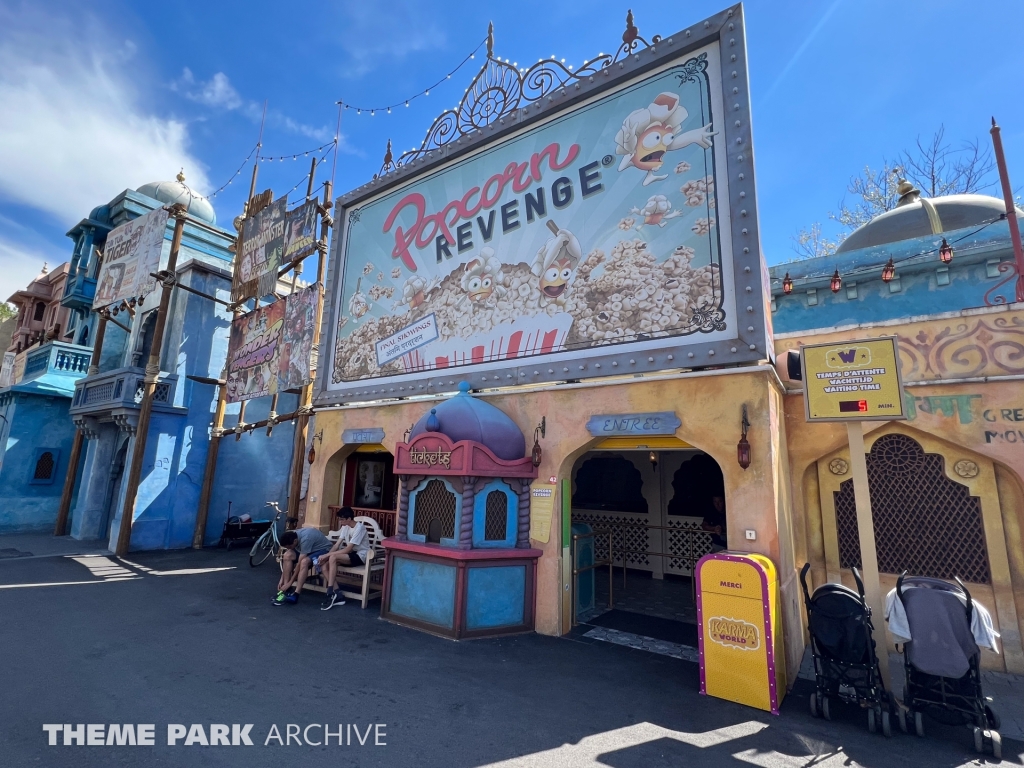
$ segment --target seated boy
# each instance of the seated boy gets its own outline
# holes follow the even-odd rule
[[[339,511],[339,522],[341,526],[340,537],[329,553],[319,558],[319,569],[323,574],[327,589],[326,597],[320,610],[329,610],[336,605],[341,605],[345,602],[336,586],[339,566],[359,566],[364,564],[370,547],[368,533],[363,523],[354,521],[354,510],[347,506]]]
[[[282,548],[282,571],[273,604],[278,606],[297,603],[304,584],[316,559],[330,551],[331,541],[316,528],[303,527],[297,530],[285,531],[280,538]]]

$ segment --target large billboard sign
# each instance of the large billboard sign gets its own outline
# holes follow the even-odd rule
[[[107,236],[102,257],[92,309],[100,309],[129,299],[147,295],[156,288],[156,281],[151,275],[159,270],[169,214],[166,208],[158,208],[145,215],[129,221],[112,230]]]
[[[324,327],[328,364],[319,402],[367,400],[449,389],[458,379],[486,387],[755,361],[770,356],[758,237],[742,27],[739,6],[700,28],[702,36],[680,33],[593,75],[579,77],[548,97],[431,154],[424,162],[405,166],[338,200],[343,224],[333,243],[329,295],[332,306]],[[486,67],[508,66],[490,59]]]
[[[227,401],[231,403],[298,389],[311,381],[313,328],[321,287],[318,283],[238,317],[233,321],[229,339],[227,370]]]

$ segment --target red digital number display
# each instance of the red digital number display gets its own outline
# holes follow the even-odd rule
[[[868,412],[868,405],[866,400],[848,400],[839,402],[839,408],[840,412]]]

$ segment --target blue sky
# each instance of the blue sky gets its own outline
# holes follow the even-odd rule
[[[629,4],[642,35],[672,34],[726,7],[720,0],[583,4],[528,0],[511,3],[427,2],[236,3],[0,2],[0,214],[0,293],[4,298],[36,275],[45,259],[54,267],[72,252],[66,229],[125,188],[174,177],[180,166],[199,191],[210,194],[231,177],[256,143],[265,100],[267,108],[263,155],[300,153],[332,140],[337,122],[336,100],[371,106],[398,102],[440,79],[483,40],[489,20],[495,22],[496,54],[523,64],[554,55],[574,65],[617,46]],[[943,125],[951,142],[978,139],[987,145],[990,115],[1000,122],[1014,186],[1024,186],[1024,110],[1018,88],[1024,69],[1024,2],[1006,0],[752,0],[745,4],[762,243],[769,264],[794,258],[791,236],[817,220],[829,231],[828,211],[836,208],[850,176],[880,163]],[[436,114],[458,102],[483,59],[483,51],[442,85],[389,115],[344,112],[335,181],[339,193],[361,184],[378,171],[388,137],[403,150],[419,143]],[[282,194],[302,178],[310,161],[263,162],[258,187]],[[250,165],[213,201],[221,223],[229,226],[247,193]],[[320,167],[320,182],[333,171],[330,159]]]

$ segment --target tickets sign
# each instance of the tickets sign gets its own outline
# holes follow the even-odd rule
[[[900,372],[897,336],[802,346],[801,361],[805,391],[805,413],[807,421],[892,420],[905,419]]]

